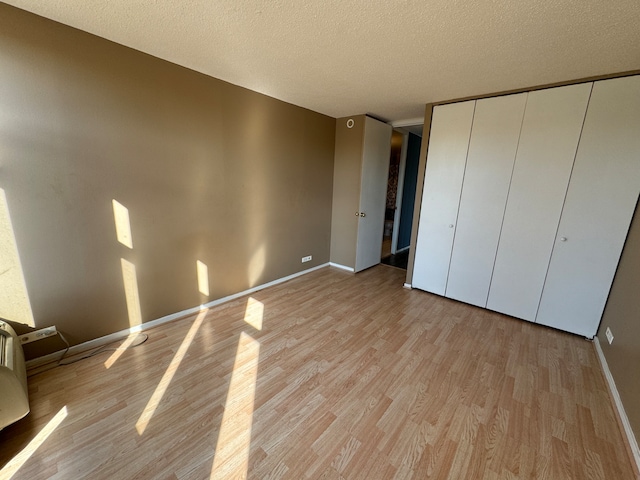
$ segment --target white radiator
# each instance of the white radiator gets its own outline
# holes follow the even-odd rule
[[[22,347],[14,330],[6,323],[0,320],[0,429],[22,418],[29,413],[29,408],[25,361]]]

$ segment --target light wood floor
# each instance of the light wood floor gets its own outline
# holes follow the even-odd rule
[[[405,271],[380,265],[357,275],[326,268],[206,312],[150,330],[147,343],[126,351],[107,369],[108,353],[30,377],[31,415],[0,433],[0,465],[5,465],[4,478],[17,468],[14,479],[203,479],[207,478],[376,479],[406,478],[463,479],[630,479],[634,477],[592,344],[584,339],[402,287]],[[37,442],[42,443],[29,458],[15,455]]]
[[[381,250],[381,258],[384,258],[390,255],[391,255],[392,245],[392,237],[390,237],[384,236],[383,238]]]

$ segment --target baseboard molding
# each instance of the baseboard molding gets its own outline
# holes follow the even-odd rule
[[[337,268],[347,271],[354,273],[354,268],[331,262],[328,264],[333,267]]]
[[[600,363],[611,393],[619,418],[621,422],[628,441],[628,445],[637,467],[637,471],[640,472],[640,450],[618,391],[613,377],[601,347],[598,337],[596,335],[593,340],[593,341]]]
[[[396,254],[397,254],[401,253],[410,249],[410,246],[407,246],[396,250]]]
[[[120,331],[70,347],[66,356],[73,356],[123,339],[133,333],[141,332],[175,320],[195,314],[206,308],[211,308],[264,289],[291,280],[295,278],[329,266],[328,262],[315,267],[245,290],[241,292],[217,299],[202,305],[194,307],[143,323],[143,324]],[[26,361],[27,375],[41,372],[40,367],[57,362],[65,350],[60,350],[49,354]]]
[[[412,285],[408,283],[404,283],[403,288],[411,290],[412,289]]]

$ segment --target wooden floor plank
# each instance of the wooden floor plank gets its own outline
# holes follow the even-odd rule
[[[150,329],[148,342],[125,351],[109,369],[105,367],[106,353],[29,377],[31,412],[25,419],[0,431],[0,479],[14,469],[13,479],[214,478],[229,475],[259,479],[425,479],[531,479],[634,479],[633,472],[592,344],[581,338],[419,291],[403,289],[404,271],[381,265],[355,275],[328,267],[251,295],[263,307],[262,330],[246,322],[247,296],[210,309],[199,324],[196,315]],[[22,465],[15,463],[19,455],[63,408],[67,415]],[[237,452],[217,468],[215,458]],[[142,432],[135,426],[143,418],[148,420]],[[191,328],[196,329],[192,343],[187,342]]]

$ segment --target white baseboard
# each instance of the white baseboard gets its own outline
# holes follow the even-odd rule
[[[596,335],[593,340],[597,354],[601,364],[602,369],[613,397],[614,402],[620,418],[635,461],[639,471],[640,469],[640,450],[621,399],[614,380],[603,352],[598,338]]]
[[[396,250],[396,254],[398,254],[410,249],[410,246],[407,246]]]
[[[133,333],[141,332],[174,320],[195,314],[200,311],[206,308],[210,308],[258,291],[287,281],[325,267],[329,266],[329,262],[255,287],[218,299],[199,306],[194,307],[143,323],[143,324],[120,331],[70,347],[66,355],[71,356],[121,340]],[[27,361],[26,366],[27,370],[33,370],[44,365],[58,361],[64,350],[60,350],[47,355],[35,358]]]
[[[404,283],[403,288],[411,290],[412,289],[412,285],[408,283]]]
[[[354,273],[354,268],[331,262],[328,264],[333,267],[334,267]]]

